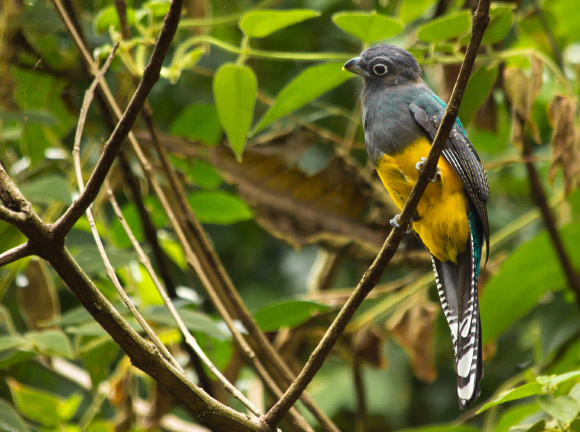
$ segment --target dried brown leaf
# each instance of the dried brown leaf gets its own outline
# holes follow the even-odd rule
[[[60,306],[57,294],[46,264],[42,261],[31,259],[25,272],[28,282],[26,286],[19,290],[19,300],[21,313],[27,322],[28,327],[32,329],[47,328],[42,324],[57,318],[60,313]]]
[[[353,337],[353,347],[355,359],[364,361],[376,367],[384,368],[388,365],[386,359],[383,355],[382,347],[386,336],[383,331],[371,324],[367,324],[356,332]]]
[[[554,181],[558,167],[562,166],[566,194],[570,193],[576,184],[580,184],[580,152],[578,146],[580,135],[576,123],[577,106],[574,99],[564,96],[556,95],[548,107],[548,115],[550,122],[553,126],[553,132],[551,141],[552,151],[552,158],[549,175],[550,182]]]
[[[310,244],[319,244],[325,247],[359,259],[373,259],[388,233],[387,215],[395,212],[394,208],[385,209],[384,202],[376,198],[376,188],[366,180],[357,167],[336,156],[331,159],[327,167],[311,177],[298,168],[294,162],[315,139],[310,133],[293,133],[267,144],[252,146],[245,150],[243,162],[238,163],[225,146],[210,148],[179,138],[164,137],[163,142],[172,153],[190,157],[203,158],[214,166],[228,183],[235,185],[239,194],[248,202],[255,212],[257,221],[271,233],[297,248]],[[369,208],[377,204],[385,211],[384,224],[374,223],[368,220]]]
[[[428,299],[425,292],[420,292],[408,300],[389,320],[386,325],[388,330],[396,341],[406,350],[411,359],[411,364],[413,372],[417,378],[427,382],[431,382],[435,380],[437,375],[434,365],[433,352],[433,344],[434,322],[440,308]]]
[[[530,119],[534,102],[542,86],[543,63],[535,56],[531,56],[530,76],[528,77],[522,69],[513,67],[505,67],[503,78],[505,91],[515,113],[528,128],[534,139],[538,144],[541,140],[537,126]],[[524,136],[523,135],[522,125],[517,121],[513,121],[512,142],[520,147]]]

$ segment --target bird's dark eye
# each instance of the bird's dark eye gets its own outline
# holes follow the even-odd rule
[[[373,65],[373,71],[376,75],[380,76],[386,74],[388,70],[387,66],[381,63],[380,63]]]

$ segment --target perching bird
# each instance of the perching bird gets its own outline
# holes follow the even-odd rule
[[[489,254],[489,227],[486,206],[489,190],[487,177],[479,158],[461,123],[457,120],[446,143],[438,164],[437,172],[425,191],[413,217],[412,228],[431,253],[437,288],[444,313],[451,331],[456,362],[458,395],[460,408],[465,408],[480,395],[479,383],[483,375],[480,321],[477,288],[482,248],[484,240]],[[419,170],[428,154],[445,109],[445,104],[421,79],[421,70],[416,60],[409,52],[391,45],[381,45],[366,49],[361,55],[348,61],[343,68],[365,78],[362,93],[362,114],[367,152],[383,183],[398,208],[402,209],[418,177]],[[391,220],[391,225],[398,227],[398,215]]]

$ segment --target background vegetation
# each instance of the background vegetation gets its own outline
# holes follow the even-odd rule
[[[92,205],[97,233],[124,290],[189,377],[219,401],[246,412],[190,348],[168,312],[151,276],[115,213],[113,196],[187,326],[211,361],[263,412],[278,399],[272,386],[285,390],[289,383],[266,347],[268,339],[296,375],[385,240],[395,209],[366,158],[358,98],[360,83],[340,67],[368,45],[385,41],[411,50],[422,64],[426,81],[444,100],[448,99],[469,39],[475,2],[458,0],[265,1],[189,0],[148,105],[109,175],[110,195],[103,189]],[[458,410],[450,338],[434,289],[429,256],[412,236],[408,237],[308,389],[311,402],[343,431],[427,430],[438,431],[579,430],[580,394],[580,222],[578,101],[580,62],[580,12],[576,0],[493,2],[490,21],[459,114],[488,172],[490,187],[491,256],[481,275],[480,295],[486,369],[479,404],[464,413]],[[66,0],[61,5],[72,21],[64,23],[53,2],[8,0],[0,4],[0,161],[44,222],[55,222],[80,193],[73,152],[76,126],[92,73],[69,32],[74,27],[100,67],[118,44],[106,78],[113,100],[124,110],[143,74],[169,7],[169,1]],[[205,430],[182,403],[176,403],[151,377],[132,367],[128,357],[78,301],[47,261],[29,255],[13,263],[3,257],[0,279],[0,430]],[[91,222],[84,215],[66,237],[66,247],[87,275],[136,330],[144,333],[123,303],[91,235]],[[80,142],[81,178],[88,179],[117,120],[109,98],[97,90]],[[0,221],[2,252],[22,244],[27,239],[14,225]],[[238,293],[257,324],[253,330],[245,320],[229,288]],[[329,430],[302,404],[299,413],[317,430]],[[269,385],[251,351],[272,377]],[[287,420],[283,430],[304,430]]]

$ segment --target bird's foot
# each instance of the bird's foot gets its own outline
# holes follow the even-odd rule
[[[437,169],[435,174],[433,178],[431,179],[428,180],[433,183],[437,181],[437,180],[441,178],[441,172],[439,166],[437,166]],[[416,167],[417,171],[420,171],[423,164],[425,163],[426,159],[425,157],[421,157],[421,159],[420,161],[416,163]]]
[[[401,227],[398,222],[400,216],[401,215],[397,214],[390,220],[390,224],[392,227],[400,229],[406,234],[410,233],[412,230],[412,226],[413,218],[411,218],[411,220],[409,224],[406,228]]]

